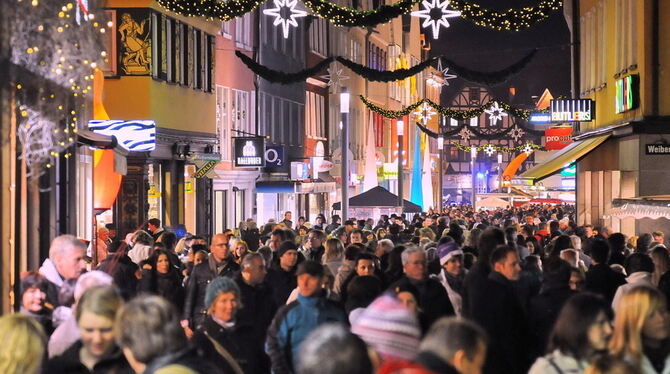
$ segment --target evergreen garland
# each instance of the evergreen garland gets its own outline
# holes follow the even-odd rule
[[[293,73],[287,73],[270,69],[258,63],[239,51],[235,52],[245,65],[256,74],[273,83],[288,84],[300,82],[317,73],[334,60],[338,61],[355,73],[369,81],[384,82],[389,82],[403,80],[419,73],[436,61],[440,59],[449,67],[450,71],[468,81],[488,85],[493,85],[504,82],[524,68],[534,57],[538,50],[535,49],[517,62],[504,69],[490,73],[474,71],[458,65],[443,57],[434,57],[420,63],[408,69],[386,70],[379,70],[367,67],[340,56],[326,58],[311,68],[306,69]]]
[[[395,4],[391,5],[383,5],[374,10],[366,11],[361,11],[351,8],[341,7],[329,1],[323,0],[300,0],[316,14],[320,17],[326,19],[335,25],[349,27],[374,27],[379,24],[386,23],[399,16],[410,12],[415,4],[419,3],[422,0],[402,0]]]
[[[529,110],[515,108],[506,103],[499,100],[491,100],[478,108],[466,110],[455,110],[444,107],[428,99],[423,99],[400,110],[390,110],[382,108],[367,100],[364,96],[360,95],[360,98],[369,109],[389,119],[396,119],[410,114],[423,103],[427,103],[441,115],[459,120],[463,120],[480,116],[488,108],[496,101],[503,110],[508,113],[522,119],[527,119],[530,114]]]
[[[267,0],[229,0],[225,1],[215,0],[157,0],[158,4],[170,11],[184,16],[199,17],[203,17],[213,19],[218,19],[225,22],[241,16],[254,10]]]
[[[509,9],[505,11],[499,11],[483,8],[479,5],[465,0],[451,0],[450,4],[453,9],[461,12],[461,17],[476,24],[476,25],[497,30],[518,31],[530,28],[539,22],[549,17],[549,13],[560,9],[563,5],[561,0],[543,0],[536,6],[517,9]]]
[[[530,151],[535,150],[539,150],[543,151],[546,150],[545,147],[533,143],[527,142],[521,145],[514,147],[505,147],[493,144],[483,144],[476,146],[466,146],[459,143],[455,141],[449,143],[462,151],[469,153],[473,147],[478,151],[482,151],[490,147],[494,152],[498,152],[513,153]]]
[[[324,59],[320,62],[310,68],[304,69],[294,73],[286,73],[270,69],[257,63],[251,58],[239,51],[235,51],[236,56],[241,59],[244,64],[251,70],[262,78],[272,83],[287,84],[291,84],[304,81],[308,78],[316,74],[330,64],[334,59],[332,56]]]

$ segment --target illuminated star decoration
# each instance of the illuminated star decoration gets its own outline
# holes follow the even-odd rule
[[[489,119],[492,126],[494,126],[497,124],[498,120],[502,120],[502,116],[507,116],[507,112],[506,114],[499,105],[498,102],[494,102],[489,109],[485,109],[484,112],[490,115]]]
[[[424,102],[418,109],[414,114],[418,117],[418,119],[424,123],[428,121],[432,118],[433,115],[437,114],[432,108],[429,104]]]
[[[438,39],[439,35],[439,30],[441,25],[446,28],[451,27],[447,19],[461,16],[461,11],[447,10],[450,0],[446,0],[442,1],[438,0],[431,0],[431,2],[425,0],[422,2],[424,10],[411,12],[411,15],[423,19],[422,27],[432,26],[433,39]],[[439,16],[435,15],[439,12]]]
[[[320,77],[328,80],[327,86],[333,87],[333,93],[336,93],[339,86],[342,86],[342,81],[349,79],[349,76],[343,75],[342,70],[335,62],[331,67],[327,68],[328,74]]]
[[[463,127],[463,129],[459,132],[458,136],[464,141],[469,142],[470,138],[474,136],[474,135],[467,127]]]
[[[275,8],[262,10],[264,14],[275,17],[273,24],[273,26],[282,25],[283,34],[284,38],[288,38],[290,25],[291,26],[298,28],[296,17],[306,17],[307,12],[300,10],[296,10],[297,0],[274,0]],[[287,19],[283,17],[283,13],[287,15]],[[284,8],[289,8],[285,10]]]
[[[495,154],[495,149],[493,145],[489,144],[484,148],[484,152],[490,157],[494,152]]]
[[[510,132],[510,136],[515,142],[519,142],[519,141],[525,134],[525,133],[522,129],[515,125]]]
[[[533,149],[530,143],[526,143],[522,150],[528,157],[533,151]]]
[[[457,78],[457,76],[453,74],[449,74],[449,67],[443,68],[442,66],[441,59],[438,59],[438,63],[437,68],[442,74],[444,82],[443,85],[449,86],[449,80]]]

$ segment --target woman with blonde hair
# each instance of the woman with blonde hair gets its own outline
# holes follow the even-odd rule
[[[670,334],[668,312],[665,298],[661,292],[654,288],[647,286],[638,286],[631,289],[623,295],[617,306],[614,328],[614,334],[610,344],[610,351],[616,357],[625,359],[637,367],[645,374],[670,374]]]
[[[34,374],[39,373],[42,361],[45,355],[45,349],[46,337],[41,325],[35,320],[30,317],[19,314],[9,314],[0,318],[0,339],[3,343],[0,347],[0,372],[10,374]]]
[[[235,262],[239,264],[241,264],[243,260],[244,256],[250,253],[249,245],[245,241],[241,240],[239,241],[238,241],[233,249],[232,254]]]
[[[344,257],[344,245],[339,239],[335,238],[328,238],[324,244],[324,253],[322,257],[322,263],[328,267],[332,274],[337,274],[340,266],[342,265]]]

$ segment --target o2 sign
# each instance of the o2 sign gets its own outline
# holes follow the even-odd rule
[[[265,168],[280,168],[285,166],[284,153],[284,146],[267,146],[265,152]]]

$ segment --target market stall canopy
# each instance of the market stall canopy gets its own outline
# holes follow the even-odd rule
[[[364,207],[398,207],[398,196],[392,193],[381,186],[377,186],[361,194],[354,196],[349,199],[349,208]],[[403,200],[403,211],[408,213],[421,212],[421,207],[407,200]],[[341,202],[337,202],[332,205],[334,210],[341,210]]]
[[[528,179],[537,181],[552,175],[568,165],[582,158],[608,139],[612,135],[608,134],[587,139],[575,142],[560,150],[555,153],[541,164],[534,167],[521,174],[518,179]]]
[[[477,209],[486,208],[490,208],[494,209],[499,208],[506,208],[510,206],[510,203],[507,201],[497,197],[490,196],[476,202]]]
[[[612,202],[612,207],[606,214],[612,217],[621,218],[626,218],[631,217],[636,219],[649,218],[653,219],[664,218],[670,219],[670,195],[660,195],[656,196],[651,196],[635,198],[621,199],[614,199]]]

